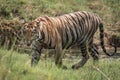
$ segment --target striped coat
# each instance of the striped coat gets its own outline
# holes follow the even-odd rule
[[[68,48],[73,45],[75,45],[80,46],[80,47],[82,54],[83,57],[81,61],[71,67],[74,69],[78,68],[84,65],[88,59],[89,58],[88,51],[87,53],[88,49],[91,53],[91,55],[95,61],[96,60],[98,59],[98,51],[94,48],[93,41],[93,37],[98,28],[99,28],[100,32],[100,39],[102,48],[105,53],[110,56],[111,55],[107,53],[105,48],[104,45],[104,39],[103,41],[104,35],[104,31],[102,21],[100,17],[93,13],[84,11],[80,11],[82,12],[77,12],[71,13],[56,17],[49,17],[47,16],[39,17],[33,21],[29,23],[26,24],[23,31],[26,31],[27,33],[27,35],[24,34],[25,37],[27,41],[25,42],[31,41],[29,40],[33,41],[28,43],[32,43],[32,51],[33,49],[32,58],[32,64],[36,63],[38,62],[40,57],[39,57],[41,53],[41,49],[44,47],[50,49],[55,49],[56,51],[56,57],[55,62],[57,66],[61,67],[66,68],[66,67],[62,65],[62,58],[61,53],[62,55],[62,49],[67,48]],[[34,34],[34,38],[33,36]]]

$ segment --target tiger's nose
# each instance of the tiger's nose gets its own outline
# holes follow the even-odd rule
[[[30,41],[26,41],[25,39],[25,42],[24,42],[26,46],[30,46],[31,45]]]
[[[30,43],[27,43],[27,46],[30,46]]]
[[[31,44],[31,42],[29,40],[27,43],[27,46],[30,46]]]

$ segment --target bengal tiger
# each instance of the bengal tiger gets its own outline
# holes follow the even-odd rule
[[[33,22],[26,23],[24,27],[23,27],[21,31],[22,31],[22,35],[24,36],[24,39],[23,39],[26,44],[31,45],[32,50],[32,54],[31,65],[37,64],[40,58],[41,53],[41,49],[46,48],[51,49],[55,49],[56,53],[55,58],[55,63],[58,67],[67,68],[67,67],[62,64],[62,50],[64,49],[68,49],[70,46],[75,45],[79,46],[81,50],[82,56],[82,60],[77,63],[73,65],[72,64],[72,69],[77,69],[81,67],[86,63],[89,58],[88,51],[90,51],[92,56],[94,60],[98,60],[98,52],[93,45],[93,39],[94,35],[98,28],[99,27],[100,32],[100,36],[101,46],[106,55],[110,56],[114,55],[112,54],[107,53],[106,49],[104,45],[104,39],[103,41],[104,36],[104,32],[103,25],[101,18],[97,15],[91,12],[81,11],[77,12],[66,14],[60,16],[52,17],[45,16],[39,17],[32,21]]]

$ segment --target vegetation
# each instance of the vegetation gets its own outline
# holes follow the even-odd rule
[[[42,58],[37,66],[33,67],[30,66],[30,56],[26,54],[18,54],[17,52],[13,51],[12,50],[8,51],[4,49],[0,49],[0,80],[119,80],[120,76],[120,66],[119,59],[100,59],[100,60],[97,64],[93,64],[93,63],[92,59],[89,60],[85,66],[77,70],[73,70],[70,68],[72,64],[76,62],[75,59],[70,59],[64,60],[64,65],[65,63],[68,67],[68,69],[66,70],[57,68],[54,64],[54,60],[53,62],[52,59],[46,59],[46,60]]]
[[[39,16],[44,15],[49,15],[54,16],[63,14],[76,11],[83,11],[81,10],[87,11],[91,11],[99,14],[105,22],[107,22],[111,21],[113,23],[119,20],[120,20],[119,13],[120,15],[120,1],[118,0],[68,0],[70,1],[64,0],[34,0],[36,1],[31,0],[27,1],[29,0],[18,0],[20,1],[12,0],[1,0],[0,3],[1,3],[0,8],[0,16],[3,17],[1,18],[12,19],[16,17],[20,17],[18,16],[26,18],[27,20],[31,20]]]
[[[102,18],[106,28],[107,28],[107,31],[113,31],[113,27],[115,31],[116,28],[117,30],[119,25],[120,27],[120,15],[119,17],[120,11],[120,1],[118,0],[68,0],[70,1],[64,0],[33,0],[18,0],[20,1],[14,0],[0,0],[1,5],[0,6],[0,21],[4,19],[11,20],[19,19],[18,18],[22,19],[24,18],[27,22],[32,20],[38,17],[38,16],[42,16],[46,15],[51,16],[56,16],[61,15],[67,13],[78,11],[88,11],[96,13]]]
[[[101,60],[97,64],[93,64],[93,63],[92,59],[89,60],[85,66],[77,70],[73,70],[70,68],[73,63],[77,62],[78,59],[76,60],[69,58],[65,59],[64,62],[69,68],[70,69],[65,70],[57,68],[54,63],[53,59],[47,58],[49,59],[46,59],[42,58],[42,59],[37,66],[33,67],[30,66],[30,56],[26,54],[19,54],[18,52],[11,50],[13,49],[9,50],[9,51],[3,48],[0,48],[0,80],[119,80],[120,78],[120,64],[119,59],[111,59],[113,58],[107,59],[99,59]],[[28,22],[40,16],[48,15],[49,16],[58,16],[67,13],[78,11],[90,11],[95,13],[99,15],[103,20],[105,27],[105,31],[112,31],[114,34],[116,31],[119,36],[120,28],[120,4],[120,0],[68,0],[19,0],[0,0],[0,22],[7,23],[11,21],[16,21],[20,22],[23,18],[24,19]],[[16,27],[22,27],[20,23],[19,24],[15,25],[13,26]],[[1,38],[1,33],[0,36]]]

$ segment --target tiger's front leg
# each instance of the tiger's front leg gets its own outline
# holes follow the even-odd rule
[[[57,45],[55,48],[55,54],[56,52],[55,59],[55,63],[58,68],[68,69],[67,68],[66,66],[62,64],[62,46],[61,45]]]
[[[40,59],[42,46],[41,45],[39,42],[40,41],[33,41],[31,46],[32,50],[32,57],[31,62],[31,66],[36,65]]]

